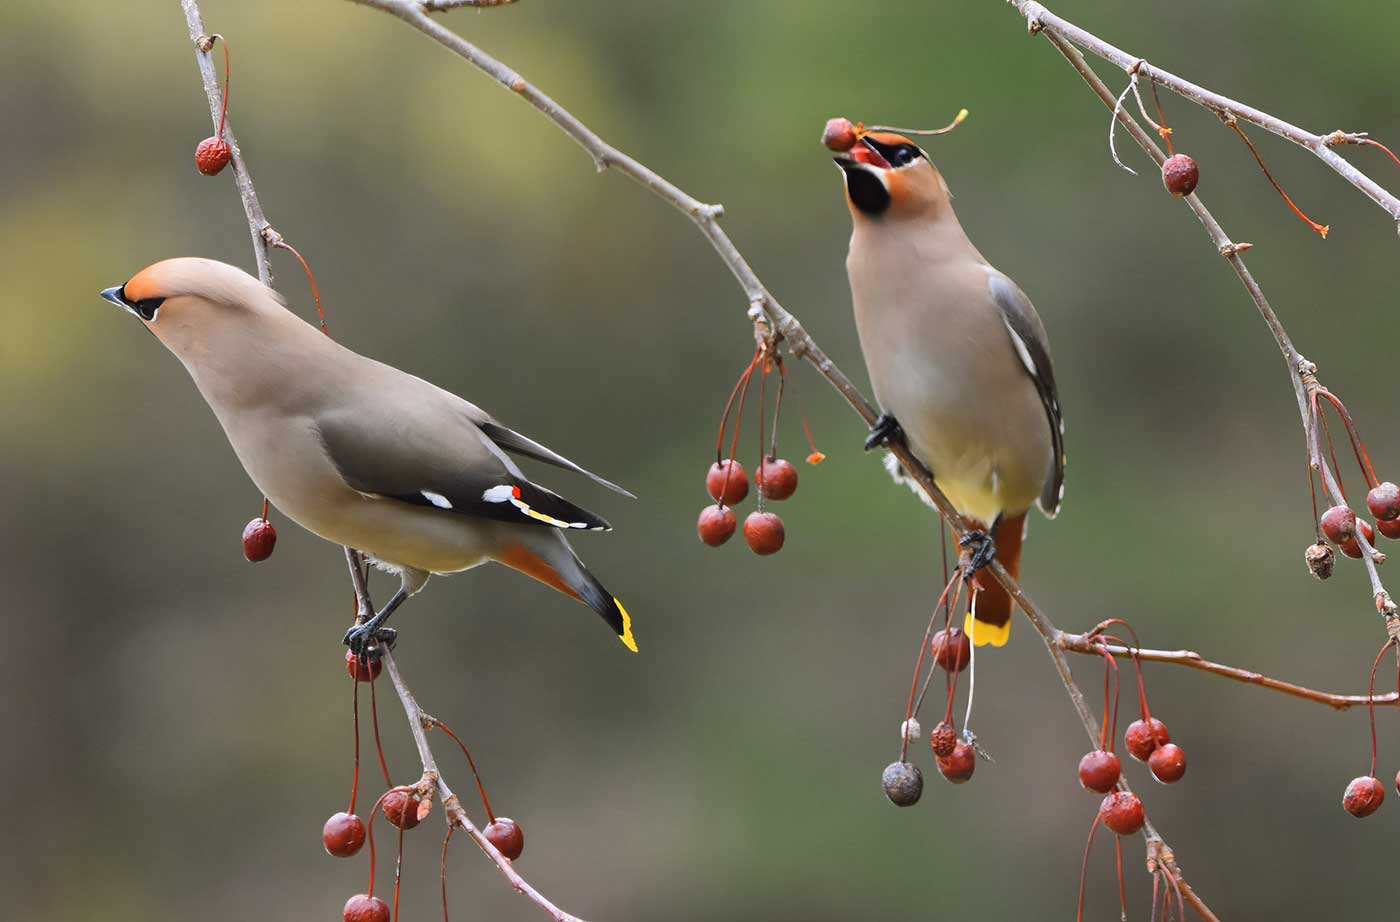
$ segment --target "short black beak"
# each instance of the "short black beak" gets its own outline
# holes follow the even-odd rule
[[[124,286],[117,286],[102,290],[99,295],[105,300],[114,305],[127,310],[131,309],[130,305],[126,302],[124,295]]]

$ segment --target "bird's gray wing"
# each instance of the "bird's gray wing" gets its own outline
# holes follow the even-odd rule
[[[352,409],[329,409],[314,420],[326,454],[347,485],[362,494],[462,515],[570,529],[609,530],[607,521],[529,480],[482,431],[461,407],[445,400],[422,400],[393,405],[359,402]]]
[[[1052,517],[1058,513],[1063,494],[1065,455],[1063,440],[1064,426],[1045,329],[1030,300],[1012,280],[1000,272],[993,270],[989,272],[989,292],[1000,311],[1016,352],[1034,383],[1045,410],[1051,431],[1054,457],[1052,473],[1041,493],[1039,505],[1046,514]]]
[[[637,498],[631,492],[586,469],[543,445],[501,424],[488,416],[485,420],[478,423],[483,433],[492,441],[501,448],[514,453],[578,473],[613,491],[633,499]]]

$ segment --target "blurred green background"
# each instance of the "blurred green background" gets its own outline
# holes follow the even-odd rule
[[[595,175],[588,158],[529,107],[390,17],[336,1],[206,0],[207,26],[232,42],[232,118],[270,219],[313,263],[338,339],[460,393],[640,495],[631,503],[558,471],[541,479],[612,519],[614,534],[576,539],[578,551],[633,612],[642,655],[630,657],[586,609],[498,567],[437,581],[399,617],[401,665],[427,708],[472,742],[498,810],[521,820],[529,839],[521,870],[570,910],[592,919],[1068,918],[1084,839],[1097,802],[1073,778],[1086,742],[1040,644],[1021,622],[1005,650],[980,658],[975,730],[997,759],[956,789],[932,772],[920,806],[899,812],[881,798],[878,773],[894,757],[910,663],[939,582],[936,521],[859,449],[864,429],[811,369],[797,366],[792,387],[829,457],[783,508],[789,545],[774,558],[700,546],[693,533],[720,408],[752,345],[742,295],[689,222],[618,174]],[[332,919],[365,881],[365,862],[326,858],[317,835],[350,786],[350,692],[338,644],[350,607],[341,554],[280,517],[277,554],[257,567],[242,560],[237,536],[260,502],[178,362],[95,293],[167,255],[208,255],[252,268],[247,231],[231,179],[197,175],[191,151],[211,126],[178,2],[11,3],[0,5],[1,466],[6,526],[0,533],[6,647],[0,885],[12,919]],[[935,126],[966,105],[971,120],[930,144],[973,241],[1032,295],[1050,331],[1068,420],[1068,503],[1058,521],[1033,520],[1023,580],[1066,629],[1126,615],[1151,646],[1185,648],[1316,686],[1359,692],[1381,635],[1360,566],[1342,560],[1331,583],[1311,581],[1300,560],[1311,533],[1296,405],[1277,351],[1232,274],[1142,157],[1119,142],[1138,178],[1115,168],[1106,149],[1107,114],[1053,50],[996,0],[712,3],[528,0],[513,8],[441,18],[556,96],[599,132],[705,201],[723,201],[726,227],[770,287],[862,385],[843,263],[849,226],[838,174],[815,139],[828,116]],[[1341,714],[1200,674],[1155,666],[1147,687],[1192,767],[1171,789],[1127,769],[1195,885],[1224,918],[1390,918],[1395,804],[1360,823],[1339,809],[1344,783],[1367,768],[1365,711]],[[1273,170],[1304,210],[1333,229],[1325,243],[1289,214],[1236,138],[1209,115],[1163,93],[1178,145],[1201,162],[1201,194],[1237,241],[1298,343],[1359,418],[1382,474],[1396,479],[1394,229],[1380,211],[1300,149],[1253,132]],[[1322,132],[1340,127],[1400,141],[1391,63],[1400,9],[1390,2],[1064,3],[1056,10],[1152,61]],[[541,919],[464,843],[449,859],[454,918]],[[437,917],[437,817],[408,836],[404,919]],[[395,777],[417,772],[393,698],[380,701]],[[1115,915],[1106,838],[1092,860],[1091,918]],[[313,309],[301,272],[280,254],[277,281],[304,317]],[[1145,916],[1148,888],[1136,839],[1125,847],[1135,916]],[[1394,711],[1380,714],[1382,779],[1400,763]],[[1377,151],[1344,151],[1393,188],[1400,177]],[[466,766],[439,743],[449,780],[469,795]],[[806,454],[793,412],[780,437],[790,458]],[[1098,664],[1075,663],[1091,687]]]

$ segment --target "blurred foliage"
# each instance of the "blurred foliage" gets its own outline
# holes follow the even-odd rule
[[[438,581],[401,616],[401,663],[425,705],[474,743],[498,810],[522,820],[530,842],[521,867],[569,909],[594,919],[1042,918],[1070,913],[1083,834],[1097,803],[1073,781],[1085,742],[1040,646],[1022,623],[1005,651],[980,658],[976,730],[999,760],[956,791],[932,777],[919,809],[898,812],[881,800],[878,772],[894,754],[908,670],[938,579],[936,522],[859,450],[862,428],[819,378],[799,366],[794,387],[828,457],[785,508],[789,546],[775,558],[701,547],[692,534],[716,418],[751,345],[741,294],[689,223],[619,175],[595,176],[588,159],[535,112],[389,17],[344,3],[205,0],[205,19],[232,43],[232,118],[271,219],[316,267],[335,336],[458,392],[637,492],[635,504],[553,471],[545,479],[611,518],[614,534],[577,539],[578,550],[633,611],[642,655],[630,658],[586,610],[498,567]],[[240,558],[237,535],[260,501],[178,363],[95,292],[163,256],[199,253],[250,266],[247,231],[231,181],[196,174],[191,151],[211,126],[176,2],[0,4],[0,312],[0,464],[8,523],[0,535],[7,661],[0,886],[13,919],[109,919],[331,918],[364,881],[365,863],[326,859],[316,836],[349,787],[349,699],[338,640],[350,612],[340,553],[286,523],[273,560],[254,568]],[[861,382],[843,265],[848,223],[838,177],[815,138],[827,116],[940,125],[964,105],[972,119],[932,145],[971,237],[1034,297],[1051,333],[1068,420],[1069,492],[1061,518],[1032,523],[1025,584],[1065,628],[1123,614],[1156,646],[1185,647],[1320,687],[1357,691],[1380,636],[1360,569],[1346,561],[1328,585],[1308,579],[1300,557],[1311,536],[1298,419],[1283,365],[1249,302],[1183,205],[1169,199],[1140,155],[1136,179],[1111,165],[1106,113],[1055,53],[995,0],[723,3],[525,1],[509,9],[442,17],[554,95],[604,136],[727,213],[725,225],[769,285]],[[1389,905],[1389,811],[1360,824],[1339,809],[1342,787],[1365,768],[1365,712],[1342,714],[1160,666],[1148,671],[1155,709],[1190,753],[1191,773],[1169,790],[1128,769],[1196,885],[1224,918],[1383,918]],[[1304,209],[1333,228],[1326,243],[1289,215],[1236,138],[1205,113],[1163,93],[1178,145],[1202,164],[1201,193],[1237,241],[1299,344],[1361,421],[1384,477],[1400,455],[1392,380],[1394,230],[1381,212],[1301,150],[1254,132],[1272,169]],[[1065,3],[1054,8],[1126,48],[1317,131],[1342,127],[1400,140],[1388,65],[1400,11],[1392,2]],[[460,918],[536,918],[464,843],[450,860]],[[405,919],[435,918],[437,835],[428,824],[409,837]],[[415,775],[411,746],[392,701],[381,702],[396,776]],[[1091,874],[1095,916],[1112,906],[1109,851],[1100,846]],[[295,263],[277,256],[279,284],[308,315],[311,301]],[[1400,759],[1392,713],[1381,715],[1383,777]],[[1346,150],[1394,189],[1400,179],[1376,151]],[[467,772],[443,745],[442,762],[465,795]],[[804,454],[793,413],[782,436],[790,455]],[[1129,875],[1135,906],[1146,907],[1145,875]]]

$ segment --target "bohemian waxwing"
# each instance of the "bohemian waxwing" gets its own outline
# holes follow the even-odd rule
[[[853,227],[847,266],[859,339],[881,415],[866,446],[903,436],[910,450],[929,467],[947,498],[972,527],[989,532],[997,557],[1014,577],[1018,573],[1027,510],[1034,502],[1051,518],[1057,513],[1063,494],[1063,425],[1045,330],[1031,302],[1012,280],[989,264],[968,239],[952,209],[948,185],[922,149],[897,133],[866,133],[849,153],[835,158],[844,176]],[[1003,645],[1008,637],[1012,601],[995,581],[979,570],[974,611],[965,628],[977,644]],[[922,494],[890,455],[885,460],[892,474]]]
[[[629,614],[576,557],[564,536],[565,530],[609,530],[606,521],[527,479],[506,452],[567,468],[627,496],[631,494],[495,420],[481,409],[426,381],[348,350],[288,310],[278,294],[238,268],[207,259],[179,258],[155,263],[101,296],[137,317],[182,362],[217,417],[248,475],[273,504],[308,530],[332,542],[363,551],[381,567],[401,575],[401,587],[373,619],[347,633],[345,641],[358,651],[405,599],[420,590],[432,574],[460,572],[491,560],[513,568],[593,608],[635,653]]]

